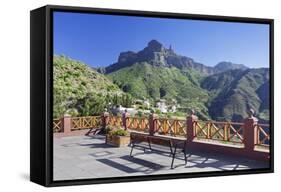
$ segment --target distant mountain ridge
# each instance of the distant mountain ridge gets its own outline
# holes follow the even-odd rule
[[[142,50],[138,52],[129,51],[120,53],[119,57],[117,62],[113,64],[103,68],[99,68],[98,71],[102,73],[107,73],[105,74],[111,73],[125,67],[128,67],[136,63],[145,62],[155,66],[171,67],[175,67],[182,70],[183,69],[192,68],[205,75],[211,75],[217,73],[223,72],[227,70],[236,69],[247,69],[247,67],[241,64],[236,64],[229,62],[221,62],[217,64],[217,65],[213,67],[207,66],[201,63],[195,61],[191,58],[184,56],[178,55],[180,54],[175,53],[171,46],[169,48],[165,48],[161,43],[156,40],[151,40],[146,47]]]
[[[214,70],[215,72],[213,73],[218,73],[223,72],[229,70],[240,69],[245,70],[249,68],[242,64],[235,64],[231,62],[222,61],[224,62],[221,62],[214,66]]]

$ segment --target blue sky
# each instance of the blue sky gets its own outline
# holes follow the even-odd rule
[[[234,63],[244,64],[250,67],[269,67],[269,25],[263,24],[236,23],[228,22],[203,21],[193,20],[170,19],[120,16],[103,15],[79,13],[54,12],[54,54],[58,55],[63,54],[71,58],[79,60],[94,67],[102,66],[106,66],[116,62],[120,53],[126,51],[140,51],[145,47],[150,40],[155,39],[162,43],[166,47],[172,46],[176,53],[193,58],[196,61],[209,66],[213,66],[222,61],[230,61]]]

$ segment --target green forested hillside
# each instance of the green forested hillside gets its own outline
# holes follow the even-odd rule
[[[164,99],[169,100],[176,99],[180,106],[187,108],[195,108],[196,110],[207,118],[208,114],[207,110],[204,104],[207,100],[208,96],[207,92],[200,87],[200,80],[201,78],[198,72],[191,69],[182,71],[179,69],[174,67],[154,66],[149,64],[145,62],[141,62],[118,70],[107,75],[113,82],[115,84],[119,86],[123,91],[131,94],[134,98],[143,99],[143,98],[150,99],[153,104],[155,100],[160,99]]]
[[[76,115],[87,115],[100,114],[104,109],[109,99],[114,99],[114,97],[122,98],[126,96],[120,89],[107,78],[101,74],[100,74],[85,64],[81,62],[73,60],[64,56],[54,56],[53,65],[53,90],[54,112],[53,111],[54,118],[61,117],[65,113]]]
[[[206,77],[202,83],[202,88],[208,90],[210,95],[208,103],[209,113],[212,119],[223,120],[227,119],[228,120],[240,121],[247,116],[247,109],[252,108],[256,111],[256,115],[263,121],[267,121],[269,118],[269,70],[266,68],[261,68],[259,69],[237,70],[232,70]]]

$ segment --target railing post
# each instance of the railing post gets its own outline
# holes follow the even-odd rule
[[[186,121],[186,125],[187,125],[186,129],[187,137],[187,143],[191,143],[193,140],[195,136],[195,131],[196,131],[194,126],[194,122],[198,121],[198,117],[195,115],[195,111],[193,110],[191,110],[191,115],[187,116]]]
[[[207,124],[207,139],[210,139],[211,137],[211,121],[209,120]]]
[[[254,129],[255,133],[255,139],[254,143],[259,145],[260,143],[260,139],[259,141],[260,135],[260,131],[258,126]]]
[[[228,141],[229,135],[229,133],[230,129],[229,131],[230,125],[230,123],[228,122],[224,124],[224,141]]]
[[[244,120],[244,130],[243,137],[244,141],[245,149],[247,152],[251,152],[254,151],[255,144],[256,138],[256,125],[258,121],[258,119],[252,115],[254,115],[254,110],[252,109],[250,109],[248,113],[249,117]]]
[[[128,127],[127,122],[128,124],[128,119],[130,115],[129,112],[128,114],[126,109],[125,111],[122,115],[122,124],[125,130],[127,130]]]
[[[150,136],[154,135],[154,134],[156,130],[156,126],[157,126],[155,121],[157,120],[157,115],[153,113],[152,112],[149,116],[149,135],[152,135]]]
[[[67,114],[65,114],[62,119],[62,132],[65,133],[70,133],[71,131],[71,116]]]
[[[108,124],[109,118],[109,114],[106,110],[102,115],[102,128],[105,129]]]

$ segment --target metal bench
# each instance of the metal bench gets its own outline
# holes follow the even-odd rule
[[[182,153],[184,154],[185,165],[187,163],[186,150],[186,139],[183,140],[175,139],[163,136],[155,135],[152,136],[144,133],[132,132],[130,134],[131,141],[130,145],[131,145],[130,157],[133,157],[132,153],[134,148],[138,148],[144,150],[142,151],[148,150],[163,153],[169,154],[170,157],[172,157],[171,168],[172,170],[173,168],[174,160],[177,154]]]

